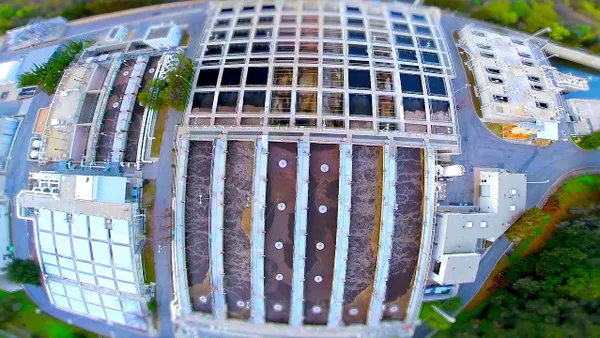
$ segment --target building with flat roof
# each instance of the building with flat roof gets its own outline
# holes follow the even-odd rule
[[[256,5],[215,14],[209,22],[199,52],[199,70],[190,109],[187,114],[188,126],[194,130],[224,130],[242,129],[249,135],[259,135],[267,131],[284,133],[310,131],[335,138],[365,135],[363,139],[380,140],[393,138],[397,142],[409,145],[422,145],[424,137],[440,148],[456,151],[458,143],[451,83],[454,73],[448,55],[446,43],[436,23],[426,10],[404,5],[371,5],[367,8],[335,2],[313,3],[298,3],[290,1],[274,7]]]
[[[433,267],[430,279],[441,285],[465,283],[474,282],[482,253],[489,242],[493,242],[505,232],[522,214],[525,210],[526,200],[526,175],[510,173],[494,169],[479,169],[475,171],[474,208],[468,211],[437,211],[432,261]]]
[[[123,177],[68,175],[40,172],[30,174],[30,189],[21,191],[16,198],[18,217],[32,222],[36,256],[43,274],[43,285],[53,306],[67,311],[144,331],[153,326],[146,305],[148,294],[144,281],[141,258],[142,252],[143,217],[139,212],[139,203],[132,191],[140,188],[141,180]]]
[[[174,299],[171,310],[179,335],[201,335],[281,337],[338,337],[378,335],[411,336],[416,325],[429,270],[434,214],[435,152],[455,152],[459,146],[450,78],[454,76],[443,35],[439,30],[439,11],[405,5],[358,2],[328,2],[212,2],[196,61],[200,65],[193,81],[193,89],[182,126],[178,129],[173,254]]]
[[[164,25],[163,24],[149,27],[142,41],[154,49],[166,49],[173,48],[179,46],[182,36],[182,31],[180,27],[172,23]]]
[[[484,122],[511,123],[527,121],[554,122],[558,121],[560,114],[556,96],[562,89],[556,86],[536,57],[536,55],[527,41],[476,27],[471,25],[464,28],[459,32],[460,46],[467,54],[469,58],[467,65],[474,75],[476,84],[476,92],[480,102]]]

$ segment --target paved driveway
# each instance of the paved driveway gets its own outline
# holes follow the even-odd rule
[[[162,156],[158,162],[144,169],[144,178],[157,178],[155,210],[155,224],[159,224],[159,230],[154,239],[157,286],[157,291],[160,337],[169,337],[173,336],[170,312],[170,303],[173,297],[171,275],[170,235],[170,219],[166,216],[170,215],[170,209],[172,196],[171,167],[171,152],[176,131],[175,127],[181,120],[181,113],[169,109],[168,117],[161,147]],[[49,106],[52,97],[42,93],[34,97],[14,146],[13,155],[6,174],[10,178],[6,182],[6,194],[8,198],[12,198],[22,189],[27,188],[29,172],[39,170],[35,164],[26,160],[26,155],[37,111],[40,107]],[[103,322],[72,314],[58,309],[52,306],[43,289],[39,287],[27,286],[26,290],[34,302],[47,313],[61,320],[105,336],[128,337],[142,337],[146,334],[131,331],[123,327],[115,326],[110,326]],[[192,57],[196,49],[206,14],[197,10],[207,8],[206,4],[195,4],[192,11],[182,13],[181,9],[177,10],[170,10],[166,12],[176,15],[176,23],[189,23],[190,43],[186,56]],[[29,257],[28,235],[25,230],[28,224],[24,221],[16,218],[16,212],[13,208],[12,223],[13,243],[17,257],[24,258]],[[125,18],[119,18],[106,21],[96,21],[90,24],[96,27],[107,27],[107,31],[112,24],[126,22],[122,19],[132,20]],[[5,107],[12,112],[17,105]],[[161,20],[159,15],[155,20]],[[143,18],[151,15],[147,13]],[[87,29],[93,29],[89,25]]]
[[[462,108],[456,112],[462,141],[462,154],[452,157],[453,162],[463,164],[467,170],[467,175],[463,176],[448,184],[447,200],[453,202],[472,203],[473,197],[473,167],[487,167],[502,168],[515,173],[527,173],[529,182],[549,182],[545,183],[532,183],[528,185],[527,196],[527,208],[535,206],[549,188],[564,174],[577,169],[592,167],[600,167],[600,151],[588,151],[582,150],[573,143],[570,138],[566,141],[559,140],[548,147],[541,147],[513,144],[500,139],[490,132],[479,119],[471,102],[469,90],[459,90],[456,96],[456,102],[461,104]],[[453,82],[453,88],[458,89],[463,88],[467,81],[458,52],[454,47],[452,33],[473,21],[466,19],[444,15],[442,19],[442,27],[449,45],[451,57],[455,67],[456,77]],[[558,128],[562,131],[567,129],[563,121]]]
[[[456,112],[462,141],[462,154],[451,157],[454,163],[463,164],[467,170],[467,174],[447,184],[447,201],[472,204],[473,200],[473,167],[487,167],[502,168],[515,173],[526,173],[528,178],[527,195],[527,209],[536,206],[551,188],[560,184],[569,173],[595,172],[600,170],[600,151],[584,151],[577,147],[571,140],[554,142],[550,147],[538,147],[508,143],[492,134],[479,119],[471,102],[469,90],[459,90],[456,97],[456,102],[464,106]],[[511,243],[503,236],[496,240],[486,255],[482,258],[475,282],[461,285],[458,294],[464,306],[474,297]],[[444,14],[442,18],[442,29],[447,39],[456,74],[453,84],[455,90],[465,87],[467,80],[458,51],[454,47],[452,33],[474,21],[467,19]],[[416,329],[414,337],[426,337],[434,332],[423,324]],[[567,130],[564,120],[560,125],[559,131]]]
[[[168,337],[173,335],[173,328],[171,320],[170,304],[173,298],[171,255],[171,217],[172,213],[171,204],[173,198],[172,165],[172,154],[177,130],[176,125],[181,123],[182,113],[169,108],[161,145],[161,155],[158,161],[142,168],[144,179],[156,179],[156,196],[154,206],[154,236],[153,241],[156,276],[156,285],[159,320],[160,337]],[[186,57],[193,58],[197,47],[206,16],[205,12],[190,15],[188,30],[190,34],[189,46],[185,53]]]

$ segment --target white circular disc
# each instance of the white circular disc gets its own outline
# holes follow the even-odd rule
[[[277,275],[276,273],[275,279],[279,281],[283,280],[283,276],[284,278],[283,274],[279,273]]]
[[[318,209],[320,213],[324,213],[329,209],[324,205],[320,205]]]
[[[119,103],[118,102],[114,102],[112,106],[113,108],[117,108],[119,105]]]
[[[399,310],[398,307],[399,306],[395,306],[395,305],[391,307],[389,311],[393,313],[397,312]]]
[[[280,168],[285,168],[287,165],[287,161],[282,159],[283,160],[278,161],[280,162],[278,163]]]
[[[278,210],[282,211],[286,209],[286,207],[285,203],[279,203],[277,206]]]
[[[278,240],[275,244],[275,248],[278,249],[282,249],[283,247],[283,243],[279,241]]]
[[[243,307],[245,306],[245,302],[241,300],[238,300],[236,303],[237,306],[239,307]]]
[[[321,307],[316,305],[317,306],[313,306],[312,308],[312,312],[316,314],[322,313],[320,312],[322,311]]]
[[[320,166],[320,170],[325,173],[329,171],[329,166],[327,164],[323,164]]]
[[[319,241],[316,245],[316,249],[320,251],[321,250],[323,250],[325,246],[324,243],[320,242]]]
[[[314,281],[318,283],[322,282],[322,278],[323,280],[322,276],[318,276],[320,275],[314,277]]]
[[[205,296],[200,296],[199,299],[202,303],[206,303],[207,301],[207,297]]]
[[[280,312],[281,310],[282,312],[283,306],[281,304],[277,303],[276,302],[273,306],[274,311]]]
[[[123,71],[123,76],[125,76],[129,75],[129,71],[125,71],[124,73]]]
[[[150,70],[149,68],[149,73],[152,74],[155,72],[155,68],[151,68]]]
[[[358,315],[359,311],[356,307],[353,307],[348,311],[349,315],[354,316]]]

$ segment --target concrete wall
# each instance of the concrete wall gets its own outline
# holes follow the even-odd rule
[[[568,48],[551,43],[545,47],[545,51],[547,55],[557,54],[561,58],[598,70],[600,70],[600,57],[583,51],[569,48]]]

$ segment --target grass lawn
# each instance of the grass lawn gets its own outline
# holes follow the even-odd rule
[[[150,283],[155,282],[156,278],[154,259],[154,253],[152,241],[153,231],[153,208],[155,197],[155,181],[149,181],[143,186],[142,204],[146,214],[146,236],[147,240],[143,252],[143,263],[145,279],[146,283]]]
[[[180,42],[179,47],[187,47],[189,43],[190,37],[189,33],[185,31],[182,37]]]
[[[475,85],[476,85],[474,77],[470,69],[466,66],[466,62],[470,59],[464,50],[459,47],[458,50],[462,63],[464,69],[467,77],[468,82],[470,86],[469,90],[471,95],[472,103],[477,114],[482,119],[481,105],[480,101],[478,97],[475,92]],[[459,41],[458,30],[453,33],[453,38],[456,43]]]
[[[38,314],[34,313],[37,307],[29,298],[24,291],[20,291],[13,293],[8,293],[0,290],[0,298],[12,296],[18,299],[21,304],[21,309],[12,320],[6,323],[0,324],[1,328],[20,337],[24,335],[27,331],[32,335],[39,337],[44,337],[53,338],[58,337],[62,338],[89,337],[97,337],[97,335],[92,333],[68,324],[43,313]]]
[[[164,106],[166,107],[161,108],[157,113],[157,117],[155,126],[154,131],[154,138],[152,142],[151,151],[151,157],[157,157],[160,155],[160,151],[163,135],[167,117],[168,111],[168,107]]]
[[[485,126],[494,134],[501,139],[503,139],[503,124],[496,123],[484,122]]]
[[[542,209],[542,218],[540,219],[543,226],[537,228],[534,234],[523,240],[519,243],[509,257],[503,257],[492,272],[477,294],[461,314],[457,317],[457,321],[462,320],[467,321],[483,309],[488,297],[499,287],[498,283],[502,273],[510,264],[528,255],[539,251],[551,237],[558,224],[562,221],[572,216],[569,213],[569,209],[586,208],[600,201],[600,175],[582,175],[574,178],[568,181],[552,195]]]

